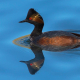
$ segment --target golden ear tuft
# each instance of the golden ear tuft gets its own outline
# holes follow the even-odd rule
[[[38,14],[34,14],[28,19],[39,23],[44,23],[42,19],[40,19],[40,15]]]

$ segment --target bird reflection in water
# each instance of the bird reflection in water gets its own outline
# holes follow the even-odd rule
[[[19,61],[25,63],[27,66],[29,70],[30,74],[34,74],[39,70],[41,70],[39,69],[43,66],[44,60],[44,56],[42,52],[42,49],[39,47],[32,45],[30,47],[33,52],[35,56],[35,58],[28,61]]]
[[[33,31],[32,32],[29,37],[30,43],[30,47],[34,54],[35,54],[35,58],[29,61],[19,61],[25,63],[26,63],[31,74],[35,74],[42,66],[44,61],[44,57],[42,51],[42,50],[53,51],[63,51],[76,48],[79,47],[80,47],[80,34],[75,33],[66,31],[50,31],[42,33],[43,25],[44,27],[44,22],[42,16],[36,11],[32,8],[30,9],[29,9],[26,19],[19,22],[20,23],[27,22],[34,25],[35,26]],[[23,43],[26,43],[27,40],[26,39],[21,41],[23,41]],[[25,38],[24,36],[23,40]],[[21,44],[22,46],[22,43]]]
[[[30,74],[34,74],[38,71],[39,71],[42,66],[43,66],[44,62],[44,56],[42,50],[51,51],[58,51],[56,52],[62,51],[66,51],[67,50],[63,48],[63,47],[58,48],[60,49],[56,48],[57,50],[54,49],[54,46],[49,45],[47,46],[42,47],[40,46],[41,47],[34,45],[36,44],[31,43],[29,39],[29,36],[31,35],[27,35],[22,37],[21,37],[14,40],[13,39],[13,43],[22,47],[30,48],[33,52],[35,56],[35,58],[28,61],[19,61],[26,64],[29,70]],[[76,45],[78,46],[75,46],[72,48],[69,47],[70,50],[68,50],[67,51],[71,51],[71,48],[73,52],[76,48],[80,47],[80,45]],[[73,49],[74,49],[74,50],[73,51]]]

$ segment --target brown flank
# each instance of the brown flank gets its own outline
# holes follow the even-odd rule
[[[58,36],[50,38],[48,37],[44,37],[40,39],[37,41],[40,45],[44,45],[44,46],[48,45],[61,46],[70,46],[77,43],[79,41],[75,38],[70,36]]]

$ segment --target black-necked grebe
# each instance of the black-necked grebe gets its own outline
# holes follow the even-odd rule
[[[44,24],[43,17],[42,19],[41,15],[32,8],[28,11],[28,12],[27,16],[25,20],[18,22],[20,23],[24,22],[28,22],[34,25],[35,27],[30,36],[31,43],[32,42],[35,44],[40,46],[44,48],[45,45],[47,49],[48,45],[49,46],[51,47],[51,45],[53,49],[55,46],[55,50],[60,49],[64,50],[65,49],[75,48],[73,47],[80,45],[80,35],[78,34],[65,31],[51,31],[42,33],[42,31]]]

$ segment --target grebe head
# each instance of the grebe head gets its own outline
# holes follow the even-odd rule
[[[44,25],[44,23],[43,19],[39,13],[32,8],[30,9],[29,10],[27,16],[25,20],[18,22],[20,23],[24,22],[28,22],[34,25],[35,27],[30,36],[31,37],[31,41],[37,36],[41,35],[42,34],[42,30]]]
[[[19,22],[19,23],[28,22],[34,25],[39,24],[44,24],[43,17],[42,19],[41,15],[32,8],[30,9],[29,9],[26,19]]]

